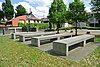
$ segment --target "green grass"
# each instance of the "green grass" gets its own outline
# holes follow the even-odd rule
[[[9,37],[10,36],[1,36],[0,39],[0,67],[93,67],[97,66],[99,67],[100,63],[100,47],[99,47],[93,52],[84,58],[83,60],[76,62],[68,60],[54,56],[39,50],[33,47],[30,47],[19,42],[12,41]],[[97,41],[100,42],[100,38],[96,38]]]

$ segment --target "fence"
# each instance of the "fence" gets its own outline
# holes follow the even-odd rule
[[[23,31],[22,30],[21,26],[20,28],[18,27],[19,28],[15,27],[17,28],[0,28],[0,35],[11,34],[12,33],[19,32]]]

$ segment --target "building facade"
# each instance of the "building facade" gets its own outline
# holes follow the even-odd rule
[[[17,28],[18,24],[19,23],[23,23],[24,24],[29,23],[28,20],[27,15],[22,15],[24,16],[19,16],[6,22],[6,25],[9,26],[16,26]],[[30,23],[41,23],[41,19],[36,18],[34,15],[30,15],[30,19],[29,17]]]

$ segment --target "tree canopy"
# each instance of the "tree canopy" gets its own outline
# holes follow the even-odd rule
[[[94,15],[99,21],[100,24],[100,0],[92,0],[91,2],[92,8],[92,12],[93,10]]]
[[[2,8],[4,12],[6,19],[9,20],[13,18],[14,14],[14,10],[13,5],[12,5],[10,0],[4,0],[6,1],[2,3]]]
[[[50,22],[56,24],[57,28],[57,33],[59,33],[59,30],[60,24],[65,23],[66,19],[65,17],[66,11],[66,6],[63,1],[64,0],[54,0],[52,4],[51,5],[50,9],[49,10],[49,16],[48,17]]]
[[[16,10],[16,12],[15,16],[17,17],[18,16],[25,15],[27,12],[25,8],[21,5],[18,5],[15,10]]]
[[[4,18],[4,13],[1,9],[0,12],[0,20]]]
[[[87,20],[86,15],[86,11],[83,9],[85,9],[84,4],[83,2],[80,2],[80,0],[74,0],[74,2],[70,3],[69,6],[69,11],[67,11],[66,16],[66,18],[72,20],[70,21],[76,22],[76,31],[75,35],[77,35],[77,23],[79,22],[83,22]],[[68,14],[69,14],[69,15],[68,16]]]

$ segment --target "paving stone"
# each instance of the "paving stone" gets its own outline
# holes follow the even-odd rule
[[[69,50],[69,55],[68,56],[64,56],[58,55],[54,53],[53,54],[52,48],[53,50],[53,43],[42,44],[41,47],[36,47],[32,46],[33,48],[37,48],[38,49],[46,52],[52,55],[53,55],[63,58],[74,61],[79,61],[92,52],[98,47],[100,46],[100,43],[96,44],[89,42],[91,43],[89,43],[84,47],[79,47],[74,49],[70,51]],[[29,45],[31,45],[31,41],[28,41],[24,42],[24,44]],[[22,43],[23,43],[23,42],[22,41]]]

